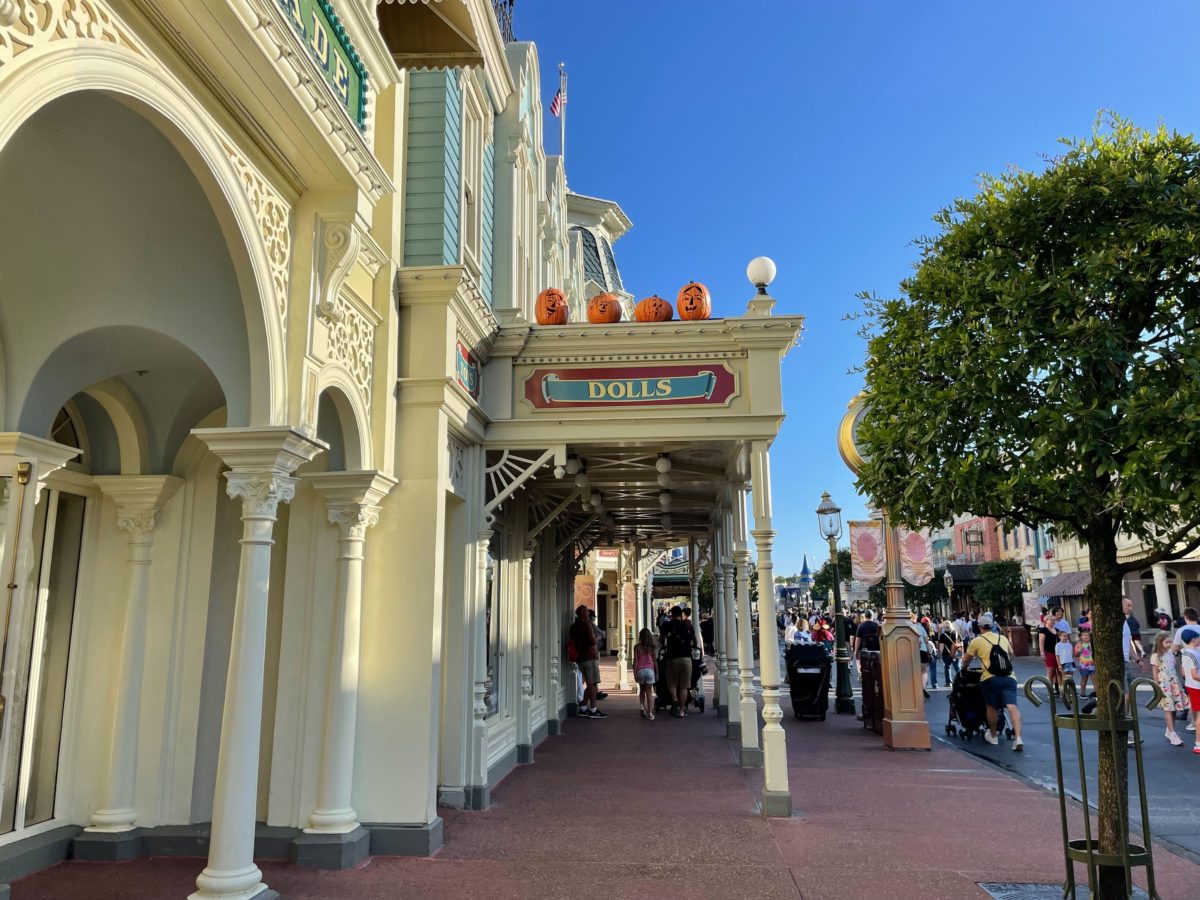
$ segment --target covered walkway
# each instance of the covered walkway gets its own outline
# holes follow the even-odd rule
[[[910,898],[959,900],[985,896],[977,882],[1051,882],[1061,878],[1055,799],[962,753],[938,746],[930,753],[888,752],[850,716],[830,716],[826,723],[784,720],[796,814],[792,819],[764,819],[756,814],[762,771],[736,768],[734,744],[724,737],[724,724],[711,711],[682,720],[660,717],[653,724],[639,719],[635,698],[614,692],[605,703],[606,721],[569,719],[561,736],[549,738],[536,749],[536,765],[521,766],[496,787],[491,808],[484,811],[445,810],[445,846],[430,859],[376,857],[352,871],[319,872],[263,861],[264,878],[287,900],[380,900],[384,898],[648,898]],[[55,900],[85,896],[97,900],[185,897],[193,885],[196,861],[173,858],[114,863],[67,862],[12,884],[13,900]],[[1194,897],[1200,866],[1157,849],[1158,887],[1163,899]],[[610,687],[613,667],[606,667],[605,686]]]

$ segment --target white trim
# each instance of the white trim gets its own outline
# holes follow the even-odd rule
[[[0,847],[4,847],[55,829],[68,825],[76,824],[65,818],[57,816],[46,821],[19,831],[13,831],[0,836]]]

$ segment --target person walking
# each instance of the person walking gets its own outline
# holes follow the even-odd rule
[[[642,717],[654,721],[654,686],[657,680],[656,665],[658,646],[653,633],[647,628],[642,628],[639,634],[638,642],[634,649],[634,661],[635,681],[639,686],[639,701]]]
[[[600,679],[599,662],[599,652],[595,633],[589,619],[589,608],[582,603],[576,610],[576,618],[569,630],[569,639],[574,646],[575,660],[585,684],[585,693],[577,715],[583,718],[603,719],[608,717],[596,707]]]
[[[1069,631],[1057,631],[1058,639],[1055,650],[1064,689],[1066,680],[1071,680],[1073,671],[1075,667],[1074,652],[1074,647]]]
[[[1048,678],[1051,682],[1053,693],[1057,696],[1060,690],[1062,674],[1058,664],[1056,649],[1058,638],[1055,628],[1055,618],[1053,613],[1047,613],[1042,619],[1038,631],[1041,653]]]
[[[1086,695],[1089,681],[1095,672],[1095,665],[1091,640],[1091,630],[1089,624],[1081,624],[1079,641],[1074,647],[1074,656],[1077,663],[1081,681],[1080,692],[1081,696]]]
[[[1172,637],[1172,653],[1178,664],[1182,662],[1181,652],[1183,645],[1180,638],[1182,630],[1189,627],[1200,630],[1200,615],[1195,607],[1187,607],[1182,610],[1182,618]],[[1200,717],[1200,709],[1192,702],[1190,716],[1191,721],[1186,727],[1187,732],[1196,732],[1196,724]]]
[[[784,642],[786,646],[790,646],[795,643],[795,638],[798,630],[797,623],[797,615],[792,615],[787,617],[788,623],[784,633]]]
[[[668,691],[674,702],[672,706],[672,716],[679,718],[686,717],[686,704],[691,682],[693,660],[692,651],[696,646],[694,629],[683,621],[682,608],[677,605],[672,607],[670,612],[671,620],[666,631],[665,646],[667,685]]]
[[[1159,707],[1164,713],[1166,724],[1165,738],[1174,746],[1180,746],[1183,742],[1175,730],[1176,713],[1190,709],[1189,699],[1181,684],[1175,669],[1175,661],[1169,634],[1164,631],[1156,636],[1150,662],[1152,673],[1163,694]]]
[[[1014,734],[1013,751],[1022,753],[1021,717],[1017,704],[1017,688],[1012,665],[1013,649],[1007,638],[1001,634],[993,633],[993,616],[989,613],[981,613],[976,621],[981,634],[971,641],[963,658],[963,668],[967,669],[973,659],[978,658],[982,665],[980,687],[986,707],[988,729],[983,736],[985,741],[994,746],[999,744],[997,733],[998,711],[1007,710],[1009,724]]]
[[[1180,630],[1178,638],[1182,645],[1181,658],[1184,685],[1193,713],[1200,709],[1200,626],[1187,626]],[[1196,736],[1193,752],[1200,755],[1200,731]]]
[[[880,647],[880,626],[874,619],[872,610],[868,609],[862,612],[862,620],[858,625],[853,640],[853,655],[861,675],[861,653],[865,651],[878,651]]]
[[[929,617],[921,617],[919,624],[924,634],[924,655],[928,668],[929,690],[937,690],[937,668],[940,661],[940,654],[935,646],[933,626]]]
[[[949,620],[945,620],[941,623],[937,644],[942,664],[945,683],[948,688],[952,685],[952,679],[951,670],[957,677],[959,670],[958,655],[961,649],[954,625]]]

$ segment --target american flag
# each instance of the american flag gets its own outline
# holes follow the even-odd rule
[[[558,117],[560,116],[562,109],[566,102],[566,96],[563,88],[560,87],[554,97],[550,106],[550,111],[553,116]]]

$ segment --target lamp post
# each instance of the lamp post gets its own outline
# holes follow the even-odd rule
[[[840,593],[840,575],[838,567],[837,541],[842,532],[841,511],[832,500],[828,492],[823,492],[817,511],[820,533],[828,540],[833,568],[833,587],[836,647],[835,652],[836,677],[835,700],[835,711],[839,713],[854,714],[855,710],[849,674],[849,663]]]
[[[952,596],[954,582],[953,577],[949,569],[949,563],[947,563],[945,572],[943,578],[944,585],[946,590],[948,607],[947,614],[952,616],[954,612],[953,594]]]

